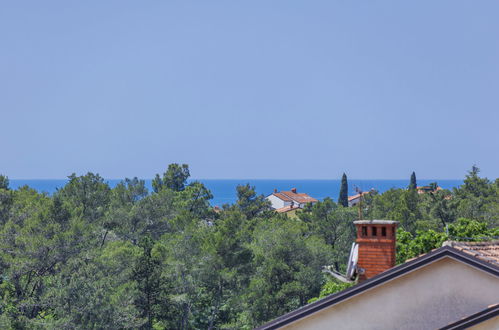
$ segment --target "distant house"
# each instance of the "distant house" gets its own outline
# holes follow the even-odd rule
[[[348,197],[348,206],[351,207],[352,207],[356,205],[360,202],[361,198],[361,196],[363,196],[370,193],[371,192],[368,191],[364,192],[351,196]]]
[[[330,329],[499,329],[499,241],[481,242],[447,242],[441,247],[395,267],[396,222],[385,220],[364,220],[354,222],[357,229],[357,262],[354,268],[359,277],[359,283],[349,288],[297,309],[263,325],[257,329],[311,329],[315,330]]]
[[[272,208],[282,213],[291,211],[294,208],[303,208],[306,204],[311,203],[313,204],[319,201],[305,193],[298,193],[296,188],[294,188],[289,191],[284,191],[278,192],[277,189],[270,195],[266,197],[271,203]],[[290,209],[286,209],[286,207],[290,207]]]
[[[417,189],[417,193],[420,194],[431,193],[436,192],[442,190],[442,188],[438,186],[434,187],[430,186],[419,186],[415,189]]]
[[[276,212],[284,214],[291,218],[297,218],[296,211],[301,209],[297,206],[285,206],[285,207],[278,209],[275,210]]]

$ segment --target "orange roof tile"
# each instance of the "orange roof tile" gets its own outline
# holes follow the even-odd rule
[[[290,202],[293,200],[286,195],[280,192],[276,192],[278,193],[273,193],[273,195],[279,198],[284,201],[289,202]]]
[[[492,264],[499,265],[499,240],[493,240],[495,241],[477,242],[466,242],[448,241],[443,244],[443,246],[450,246],[456,249],[471,255],[475,257],[484,261],[492,263]]]
[[[284,201],[289,202],[294,201],[292,202],[303,203],[311,203],[318,202],[318,200],[312,197],[305,193],[298,193],[291,191],[283,191],[279,192],[274,192],[273,195],[279,198]]]
[[[276,208],[276,212],[280,213],[284,213],[294,210],[299,209],[299,207],[297,206],[285,206],[285,207],[277,209]]]

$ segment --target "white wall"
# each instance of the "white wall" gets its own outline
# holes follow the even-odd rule
[[[271,203],[273,208],[276,209],[283,208],[281,207],[287,206],[286,204],[284,201],[272,194],[267,197],[266,197]],[[289,206],[290,204],[291,203],[287,203]]]

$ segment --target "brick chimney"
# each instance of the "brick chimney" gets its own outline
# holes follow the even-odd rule
[[[291,192],[296,194],[297,193],[297,189],[296,188],[292,188],[291,191]]]
[[[358,245],[358,258],[357,267],[359,274],[359,280],[362,281],[375,276],[395,266],[395,256],[396,250],[395,246],[396,240],[396,230],[398,223],[397,221],[383,220],[361,220],[353,222],[356,226],[357,236],[356,242]]]

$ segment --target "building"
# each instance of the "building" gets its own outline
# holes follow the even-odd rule
[[[361,200],[361,195],[362,197],[370,193],[371,192],[367,191],[365,192],[364,192],[351,196],[348,197],[348,206],[351,207],[352,207],[358,204]]]
[[[280,213],[290,211],[288,210],[286,211],[285,207],[295,208],[303,208],[306,204],[311,203],[313,204],[319,201],[305,193],[298,193],[296,188],[294,188],[289,191],[284,191],[278,192],[276,188],[273,193],[265,198],[271,202],[272,207],[277,210],[282,212]]]
[[[359,283],[343,291],[336,293],[284,315],[260,327],[259,329],[412,329],[499,329],[499,241],[474,243],[446,242],[442,247],[394,267],[395,258],[396,222],[381,220],[355,221],[357,230],[358,260],[356,270],[359,277]]]
[[[442,188],[438,186],[434,187],[432,186],[419,186],[415,189],[417,189],[417,193],[419,194],[432,193],[442,190]]]
[[[293,218],[297,218],[296,211],[300,210],[300,207],[296,206],[285,206],[285,207],[278,209],[274,210],[279,213],[285,214],[289,217]]]

